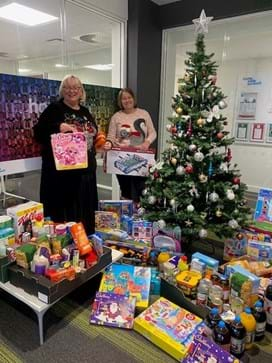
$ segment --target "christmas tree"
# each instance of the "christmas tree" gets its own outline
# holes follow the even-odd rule
[[[179,94],[173,97],[172,107],[174,112],[166,129],[170,133],[169,146],[162,154],[160,161],[150,168],[150,172],[143,195],[139,212],[147,219],[151,221],[156,221],[162,230],[165,226],[172,228],[180,226],[182,237],[189,241],[193,239],[206,237],[209,231],[213,232],[220,237],[230,237],[242,226],[246,226],[249,215],[249,210],[246,205],[245,194],[246,187],[240,180],[240,173],[236,165],[231,163],[232,155],[230,146],[235,142],[233,138],[228,137],[229,132],[223,129],[227,124],[226,118],[222,114],[222,110],[227,106],[224,95],[216,83],[217,64],[212,60],[214,54],[206,55],[205,50],[204,35],[201,31],[197,36],[196,43],[196,51],[187,53],[189,57],[185,62],[186,72],[180,83]]]

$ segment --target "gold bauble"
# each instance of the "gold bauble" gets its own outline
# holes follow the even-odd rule
[[[177,107],[176,109],[176,113],[181,114],[183,110],[182,109],[181,107]]]
[[[221,217],[222,215],[222,211],[219,209],[215,211],[217,212],[215,213],[217,217]]]
[[[198,126],[202,127],[205,123],[205,120],[203,118],[199,118],[196,122]]]

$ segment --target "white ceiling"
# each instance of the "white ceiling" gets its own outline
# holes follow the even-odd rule
[[[0,53],[7,53],[7,57],[1,59],[18,60],[26,56],[30,59],[50,58],[63,55],[67,49],[69,53],[84,53],[103,48],[109,48],[111,45],[111,36],[113,23],[108,19],[89,12],[85,9],[70,3],[66,2],[65,15],[60,14],[60,5],[63,1],[55,0],[20,0],[20,4],[31,7],[41,11],[44,11],[59,18],[57,21],[33,27],[23,26],[0,19]],[[94,34],[96,43],[88,43],[77,40],[75,38],[88,33]],[[0,0],[0,6],[4,5],[8,2]]]

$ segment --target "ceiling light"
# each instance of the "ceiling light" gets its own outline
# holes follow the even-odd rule
[[[84,66],[84,68],[95,69],[93,70],[107,71],[112,69],[114,65],[115,64],[96,64],[92,65],[88,65]]]
[[[55,67],[59,68],[63,68],[67,67],[67,65],[61,64],[55,64]]]
[[[21,68],[19,68],[18,71],[20,73],[27,73],[31,71],[31,69]]]
[[[0,18],[13,21],[14,22],[30,26],[33,26],[59,19],[56,17],[48,14],[14,2],[8,5],[4,6],[0,8]]]

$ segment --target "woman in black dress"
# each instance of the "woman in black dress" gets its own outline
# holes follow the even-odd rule
[[[92,116],[86,107],[80,104],[85,101],[86,95],[82,84],[79,78],[72,75],[68,75],[62,80],[59,91],[60,100],[49,105],[40,116],[38,123],[34,127],[34,133],[36,140],[42,145],[42,165],[40,191],[40,200],[44,206],[44,215],[50,217],[55,222],[75,221],[84,223],[87,234],[94,234],[94,213],[97,208],[98,199],[97,194],[96,171],[96,163],[94,143],[97,132],[97,126]],[[80,131],[85,133],[87,139],[88,149],[88,167],[83,169],[58,171],[56,169],[51,144],[51,135],[55,133],[61,133],[74,132]]]

